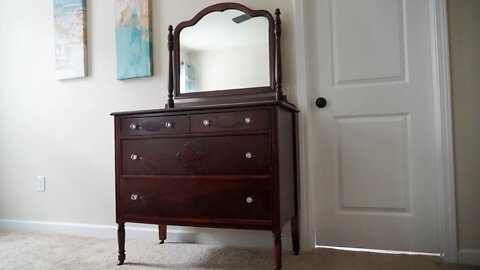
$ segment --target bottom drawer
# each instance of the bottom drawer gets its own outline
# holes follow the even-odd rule
[[[121,180],[121,207],[123,216],[133,216],[173,218],[204,218],[241,219],[267,220],[271,219],[271,200],[269,184],[269,180],[229,180],[169,179],[128,179]]]

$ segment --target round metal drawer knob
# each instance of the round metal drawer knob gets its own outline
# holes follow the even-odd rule
[[[251,124],[253,122],[252,118],[248,117],[246,117],[244,121],[245,121],[246,124]]]
[[[166,122],[165,125],[166,128],[171,128],[175,125],[171,122]]]
[[[248,151],[245,155],[246,158],[248,159],[252,159],[254,157],[253,153],[249,152]]]
[[[210,126],[211,125],[211,121],[209,120],[203,120],[203,125],[206,126]]]
[[[139,158],[138,155],[134,154],[133,153],[130,157],[131,160],[137,160]]]
[[[253,203],[254,201],[253,197],[250,196],[246,198],[246,202],[249,204]]]
[[[130,199],[134,201],[138,199],[140,197],[136,194],[133,194],[129,197],[132,198]]]
[[[129,127],[131,128],[129,129],[135,130],[139,127],[135,124],[133,123],[132,124],[131,123]]]

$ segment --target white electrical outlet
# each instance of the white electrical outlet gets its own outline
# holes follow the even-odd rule
[[[36,180],[37,190],[39,192],[45,192],[45,176],[37,176],[37,182]]]

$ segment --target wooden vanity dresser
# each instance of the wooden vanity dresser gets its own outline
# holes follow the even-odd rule
[[[274,262],[276,269],[281,269],[281,234],[283,226],[291,221],[293,249],[296,255],[299,251],[297,176],[296,108],[286,101],[281,91],[281,61],[270,61],[270,69],[280,71],[271,76],[271,86],[247,89],[248,94],[241,93],[229,99],[216,99],[220,91],[205,92],[193,97],[207,99],[211,102],[189,102],[182,104],[173,102],[173,88],[180,79],[175,70],[173,43],[173,35],[171,27],[169,37],[170,67],[169,101],[165,109],[149,110],[113,113],[115,121],[116,220],[118,224],[119,264],[125,262],[125,222],[156,224],[159,226],[159,237],[162,243],[166,238],[166,225],[173,225],[239,229],[268,230],[273,232]],[[229,3],[214,5],[200,12],[195,18],[199,19],[210,13],[230,9],[238,10],[252,17],[265,15],[269,23],[273,24],[272,17],[264,12],[253,11],[241,5]],[[272,53],[269,59],[277,59],[275,55],[280,52],[280,48],[269,43]],[[251,94],[265,88],[272,92],[260,97]],[[181,89],[175,87],[175,98],[182,99]],[[185,25],[193,25],[196,21],[190,21],[174,31],[177,35]],[[230,95],[239,89],[223,91]],[[276,18],[280,27],[279,11]],[[193,93],[187,93],[186,97],[191,98]]]

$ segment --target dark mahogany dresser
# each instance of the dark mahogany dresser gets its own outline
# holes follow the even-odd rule
[[[166,239],[166,225],[173,225],[239,229],[268,230],[273,232],[273,256],[276,269],[281,269],[281,232],[285,224],[291,221],[293,250],[298,255],[299,249],[297,178],[296,108],[286,101],[281,93],[281,72],[272,77],[271,98],[245,98],[241,101],[235,97],[228,102],[217,101],[213,96],[208,98],[215,102],[182,105],[173,103],[173,63],[170,57],[171,79],[169,86],[169,100],[165,109],[113,113],[115,121],[115,164],[116,220],[118,224],[119,264],[125,262],[125,222],[158,224],[161,243]],[[201,12],[202,16],[213,11],[230,8],[239,9],[253,17],[259,15],[241,5],[229,3],[215,5]],[[169,48],[172,54],[173,33],[170,27]],[[182,99],[181,93],[176,88],[176,97]],[[247,89],[248,93],[261,89]]]

